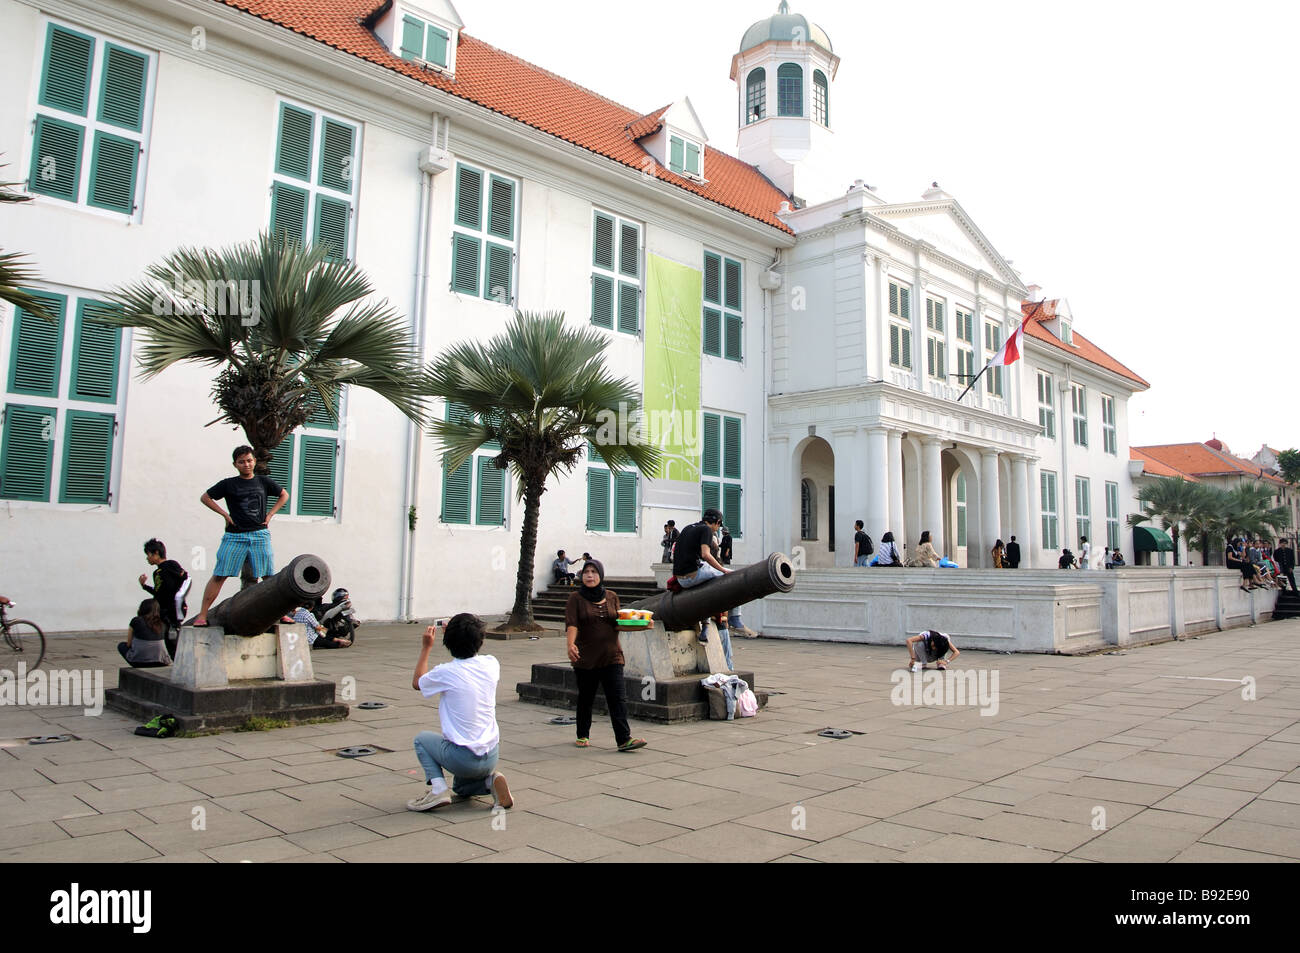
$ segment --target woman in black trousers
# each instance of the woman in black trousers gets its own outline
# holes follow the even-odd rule
[[[632,738],[628,723],[624,681],[624,659],[618,637],[617,622],[620,605],[617,593],[604,588],[604,566],[597,560],[587,559],[579,575],[581,587],[569,597],[566,607],[566,633],[568,657],[574,668],[578,686],[576,747],[588,748],[593,703],[598,685],[603,689],[619,752],[630,751],[647,745],[645,740]]]

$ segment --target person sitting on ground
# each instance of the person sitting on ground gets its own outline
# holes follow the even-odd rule
[[[1118,548],[1112,551],[1108,550],[1103,550],[1106,554],[1105,569],[1120,568],[1125,566],[1125,562],[1122,554]]]
[[[456,800],[491,794],[496,808],[510,809],[514,803],[505,776],[495,769],[498,760],[500,733],[496,717],[496,694],[501,667],[496,657],[478,654],[484,640],[484,625],[478,617],[465,612],[451,617],[443,631],[443,642],[453,659],[429,669],[428,660],[437,637],[437,626],[429,626],[423,635],[411,686],[427,698],[442,694],[439,710],[441,732],[423,731],[414,738],[414,749],[426,776],[428,788],[422,796],[407,802],[408,810],[420,812],[442,808]],[[450,791],[446,785],[444,768],[454,775]]]
[[[1071,569],[1078,568],[1075,556],[1068,548],[1064,548],[1058,562],[1058,569]]]
[[[935,630],[926,630],[915,636],[909,637],[906,641],[910,659],[910,671],[915,672],[927,667],[928,663],[935,662],[937,669],[947,669],[947,661],[953,661],[960,653],[951,638]],[[952,654],[948,655],[950,649]]]
[[[307,635],[310,647],[316,649],[346,648],[352,644],[350,639],[344,638],[334,638],[329,635],[325,626],[305,607],[300,606],[295,608],[292,618],[293,622],[301,624],[307,627]]]
[[[148,563],[153,567],[153,586],[147,585],[147,577],[142,573],[138,578],[141,588],[157,601],[160,614],[167,627],[165,639],[169,655],[175,656],[180,627],[187,610],[185,597],[188,592],[190,580],[187,572],[174,560],[167,559],[165,544],[156,538],[152,538],[144,543],[144,552]]]
[[[937,568],[941,557],[934,548],[931,539],[931,532],[927,530],[922,532],[916,554],[907,561],[907,566],[917,568]]]
[[[1004,545],[1002,539],[997,539],[991,552],[993,560],[993,564],[994,568],[1004,568],[1003,562],[1004,552]]]
[[[346,589],[339,587],[333,591],[330,603],[320,599],[312,612],[325,627],[328,636],[335,639],[344,639],[355,644],[356,638],[356,631],[361,626],[353,611],[350,595]]]
[[[578,562],[579,559],[567,560],[565,550],[557,550],[557,557],[552,564],[553,579],[551,583],[558,585],[562,583],[570,586],[574,585],[574,574],[568,570],[568,566]]]
[[[869,564],[873,566],[895,567],[903,565],[892,531],[887,531],[882,535],[880,548]]]
[[[172,658],[167,649],[165,641],[167,626],[161,616],[157,601],[152,598],[141,601],[136,616],[130,622],[126,641],[118,644],[118,651],[130,666],[141,668],[163,667],[171,664]]]

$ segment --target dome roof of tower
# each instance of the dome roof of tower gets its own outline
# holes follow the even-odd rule
[[[777,14],[752,24],[745,32],[740,43],[739,54],[770,41],[791,42],[799,41],[808,42],[823,48],[828,52],[833,53],[832,43],[827,33],[819,26],[813,23],[801,14],[790,14],[787,0],[782,0]]]

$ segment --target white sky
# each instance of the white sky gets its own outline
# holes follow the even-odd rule
[[[889,201],[914,200],[934,179],[968,211],[996,248],[1049,297],[1068,297],[1079,331],[1152,383],[1128,404],[1132,445],[1204,441],[1214,434],[1247,458],[1266,442],[1279,450],[1300,445],[1300,332],[1286,289],[1300,259],[1296,97],[1300,2],[1240,0],[1229,5],[1192,0],[1094,0],[1086,5],[1055,0],[909,0],[905,2],[792,0],[791,9],[825,28],[842,62],[831,88],[831,117],[844,186],[861,177]],[[457,8],[470,34],[644,113],[689,94],[714,146],[734,154],[738,98],[729,65],[747,26],[776,12],[777,0],[701,0],[688,4],[610,2],[606,0],[459,0]]]

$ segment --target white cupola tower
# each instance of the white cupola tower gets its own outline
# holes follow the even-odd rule
[[[738,153],[741,160],[755,166],[799,204],[829,198],[836,191],[825,170],[816,168],[818,156],[824,161],[830,158],[831,122],[834,115],[831,87],[840,61],[826,32],[801,14],[791,14],[786,0],[781,1],[777,14],[752,24],[744,33],[739,50],[732,60],[731,77],[738,87],[739,111]]]

